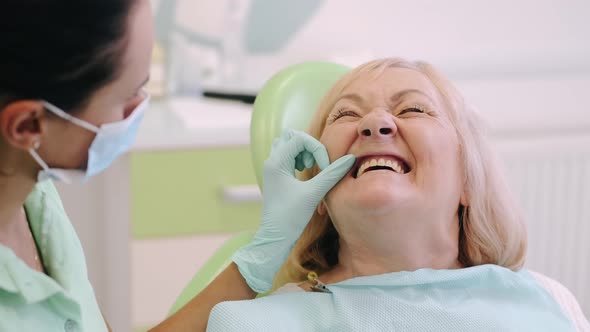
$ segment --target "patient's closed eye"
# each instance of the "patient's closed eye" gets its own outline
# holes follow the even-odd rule
[[[358,114],[355,112],[350,110],[344,109],[339,109],[336,113],[331,116],[331,122],[333,122],[339,119],[340,118],[348,116],[357,117],[358,117]]]
[[[420,113],[425,113],[425,109],[422,106],[416,105],[409,107],[402,110],[398,115],[398,116],[401,115],[411,112]]]

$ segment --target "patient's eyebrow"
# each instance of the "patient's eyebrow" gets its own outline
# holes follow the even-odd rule
[[[419,94],[425,97],[432,103],[432,99],[425,93],[420,90],[416,89],[407,89],[398,92],[392,95],[389,100],[392,106],[393,104],[393,108],[397,107],[403,100],[407,95],[412,94]]]
[[[356,93],[348,93],[343,95],[337,100],[339,101],[344,99],[348,99],[352,101],[361,106],[365,105],[365,101],[363,98],[363,97]]]
[[[432,98],[422,91],[417,89],[406,89],[395,93],[388,99],[393,107],[393,108],[397,107],[406,96],[410,94],[419,94],[427,98],[432,103]],[[348,93],[341,96],[338,101],[345,99],[351,100],[360,106],[365,106],[367,103],[365,99],[360,95],[356,93]]]

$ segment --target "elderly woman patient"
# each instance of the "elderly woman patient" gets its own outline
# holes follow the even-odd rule
[[[358,163],[324,198],[293,250],[289,259],[275,278],[275,294],[254,300],[222,303],[213,309],[209,322],[208,331],[590,331],[590,327],[574,297],[563,286],[548,278],[522,268],[526,250],[526,230],[516,205],[503,181],[475,113],[465,106],[461,96],[446,79],[429,65],[396,59],[383,59],[362,65],[340,79],[325,96],[311,124],[309,134],[324,144],[332,161],[346,154],[355,154]],[[308,180],[320,171],[316,168],[305,171],[302,176]]]

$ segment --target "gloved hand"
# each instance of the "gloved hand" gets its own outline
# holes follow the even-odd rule
[[[264,293],[270,290],[274,276],[287,259],[296,241],[311,218],[319,203],[329,191],[344,177],[354,164],[355,158],[352,154],[343,156],[330,165],[326,148],[314,138],[303,132],[289,130],[274,141],[269,158],[265,162],[263,168],[263,207],[261,224],[251,243],[238,250],[232,257],[251,289],[259,293]],[[301,181],[295,177],[295,169],[300,171],[306,168],[311,168],[316,162],[322,171],[312,179],[307,181]]]

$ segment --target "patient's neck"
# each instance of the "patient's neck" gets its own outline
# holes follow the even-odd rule
[[[458,239],[459,235],[458,220],[453,222],[411,223],[405,223],[399,227],[377,227],[365,227],[361,230],[357,229],[353,232],[340,231],[339,263],[330,271],[323,274],[320,278],[324,283],[333,283],[356,277],[403,271],[413,271],[424,268],[439,269],[454,269],[463,267],[458,259]]]

